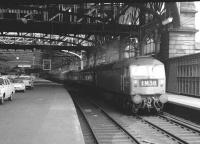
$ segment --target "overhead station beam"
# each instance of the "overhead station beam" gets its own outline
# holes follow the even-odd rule
[[[5,44],[9,44],[4,42],[6,41],[6,37],[9,41],[10,39],[8,38],[18,38],[18,40],[12,40],[12,44],[17,44],[16,41],[20,42],[19,38],[20,39],[23,39],[20,41],[24,42],[25,39],[30,39],[31,43],[35,42],[34,46],[35,45],[42,45],[43,44],[38,44],[37,41],[38,40],[44,40],[44,42],[48,42],[52,44],[51,45],[58,45],[56,44],[53,44],[50,42],[60,42],[58,43],[59,46],[62,44],[59,44],[60,43],[68,44],[74,46],[82,44],[80,43],[84,41],[85,41],[91,44],[89,45],[82,45],[85,46],[91,46],[94,42],[91,40],[86,39],[88,38],[77,37],[69,35],[65,36],[59,36],[58,38],[58,35],[50,35],[50,34],[48,35],[46,34],[42,36],[40,34],[32,33],[23,33],[3,32],[4,33],[0,33],[0,43],[2,40]],[[67,38],[72,38],[77,39],[82,41],[80,42],[73,42],[65,40],[63,39],[69,39]]]
[[[1,0],[1,3],[12,5],[15,4],[71,4],[88,3],[135,3],[152,2],[174,2],[174,0],[24,0],[26,1],[22,0]],[[186,0],[179,0],[178,0],[179,2],[184,1]],[[187,0],[188,1],[195,1],[193,0]]]
[[[1,19],[0,22],[0,31],[3,32],[22,32],[37,33],[56,34],[62,35],[69,34],[96,34],[103,35],[124,34],[128,34],[132,32],[136,32],[139,30],[139,26],[114,24],[75,24],[52,22],[31,21],[21,20]]]
[[[60,46],[44,45],[24,45],[8,44],[0,44],[0,49],[17,49],[15,50],[20,49],[25,50],[29,49],[31,50],[35,49],[48,50],[50,49],[55,50],[64,50],[75,51],[79,51],[83,50],[87,51],[92,49],[94,47],[90,46]]]

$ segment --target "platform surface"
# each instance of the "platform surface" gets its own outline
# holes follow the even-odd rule
[[[0,144],[84,144],[84,140],[80,125],[76,111],[73,103],[71,98],[69,94],[63,86],[55,83],[52,83],[48,81],[44,81],[45,84],[40,85],[36,85],[33,90],[28,90],[24,93],[17,93],[15,94],[12,102],[7,101],[2,105],[0,107]],[[41,79],[38,84],[43,82]]]
[[[184,106],[190,107],[195,109],[199,109],[200,111],[200,98],[196,98],[188,96],[183,95],[179,95],[170,93],[167,93],[168,99],[169,102],[172,103]]]

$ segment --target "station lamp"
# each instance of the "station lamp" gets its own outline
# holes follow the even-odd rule
[[[173,20],[173,18],[171,17],[168,18],[162,21],[162,25],[166,25],[172,22]]]

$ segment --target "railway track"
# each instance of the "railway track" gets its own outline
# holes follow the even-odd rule
[[[90,102],[85,98],[75,100],[82,114],[86,120],[94,138],[93,142],[98,144],[103,143],[130,144],[128,143],[147,144],[200,144],[200,126],[193,124],[190,122],[173,116],[168,114],[148,116],[134,116],[130,115],[130,116],[120,114],[116,109],[116,111],[112,110],[104,105],[100,104],[101,107]]]
[[[114,119],[120,123],[124,123],[127,125],[126,130],[131,134],[135,136],[140,143],[157,144],[200,144],[200,126],[191,122],[184,120],[169,114],[165,113],[161,114],[163,115],[142,116],[123,116],[120,121],[117,117],[121,117],[117,113],[115,116],[111,114],[111,115]],[[128,118],[130,123],[128,124],[127,122]],[[147,135],[143,134],[147,132]],[[105,110],[108,111],[110,110]],[[113,112],[108,112],[111,113]]]
[[[188,120],[186,120],[184,119],[173,115],[165,112],[163,112],[164,116],[169,119],[176,120],[174,121],[178,120],[181,124],[182,123],[186,125],[190,125],[189,126],[195,129],[200,130],[200,125],[195,123]]]
[[[93,136],[95,140],[95,143],[100,144],[110,143],[111,144],[140,144],[140,142],[138,142],[136,138],[135,138],[127,131],[122,127],[127,127],[125,126],[121,126],[121,124],[117,123],[114,119],[110,117],[107,113],[97,106],[82,99],[77,99],[75,98],[74,100],[77,106],[81,112],[84,118],[89,126]]]
[[[91,130],[89,125],[85,119],[86,118],[82,115],[81,111],[77,108],[77,112],[79,119],[82,131],[82,133],[84,138],[85,144],[97,144],[97,142]]]
[[[164,135],[167,137],[171,138],[174,142],[184,144],[200,144],[200,127],[197,127],[189,122],[186,122],[177,118],[172,117],[168,115],[164,114],[165,115],[149,116],[138,116],[137,118],[141,120],[142,122],[147,124],[153,128],[153,129],[157,129],[157,131],[159,131]]]

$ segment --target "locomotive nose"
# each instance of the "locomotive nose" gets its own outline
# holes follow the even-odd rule
[[[164,94],[159,97],[160,102],[164,104],[165,103],[169,100],[168,99],[167,95]]]

